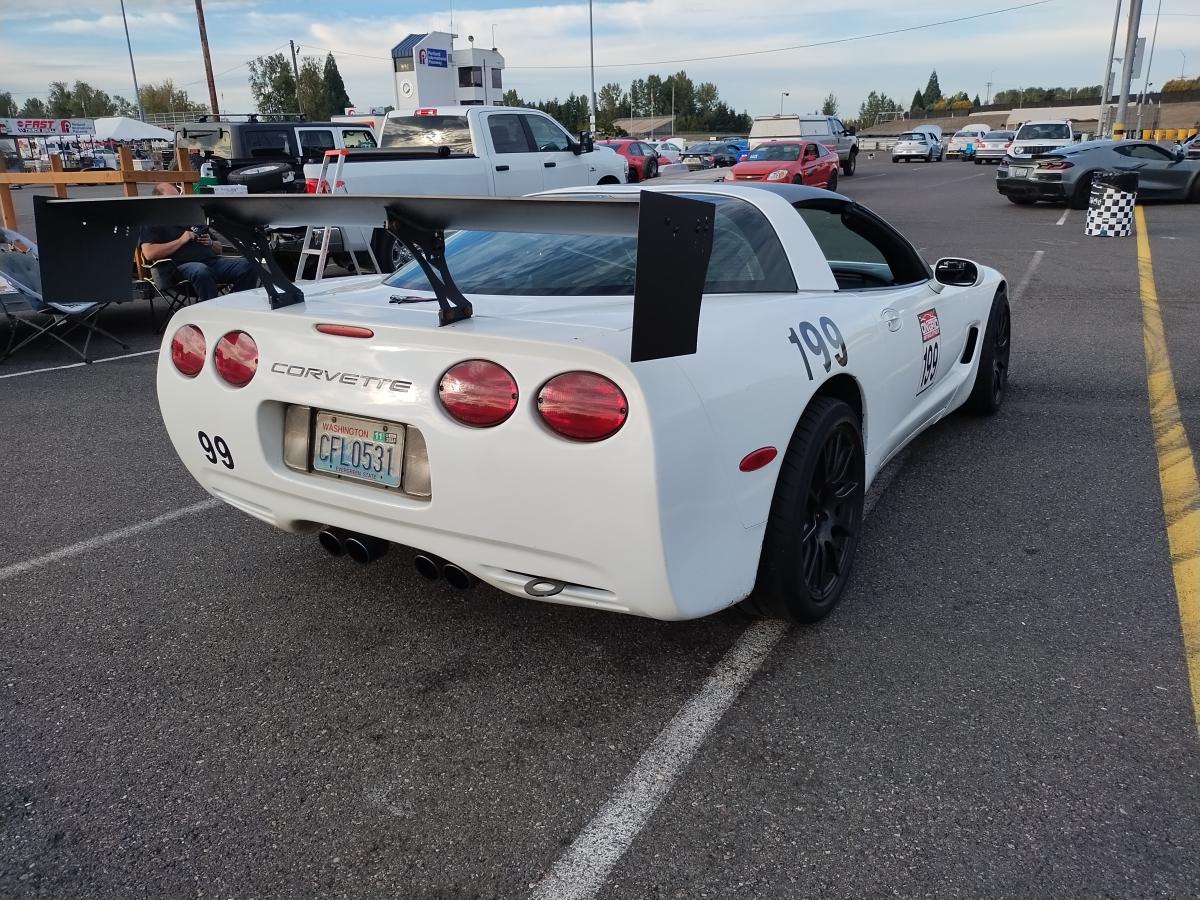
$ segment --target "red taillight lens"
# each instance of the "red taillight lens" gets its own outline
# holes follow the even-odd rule
[[[1066,161],[1055,161],[1053,162],[1042,162],[1038,164],[1038,169],[1051,170],[1063,170],[1073,167],[1073,163]]]
[[[599,374],[577,371],[558,375],[544,385],[538,395],[538,411],[546,425],[557,434],[578,441],[598,441],[612,436],[623,426],[628,414],[628,403],[625,395],[613,381]]]
[[[490,427],[500,424],[510,416],[517,406],[518,388],[514,378],[504,367],[486,360],[472,359],[457,364],[449,369],[439,381],[439,398],[446,412],[459,423],[474,427]]]
[[[256,344],[249,334],[242,331],[231,331],[223,336],[216,344],[214,354],[214,364],[217,371],[226,382],[239,388],[249,383],[255,374],[258,362],[258,352]]]
[[[188,377],[195,377],[203,368],[206,352],[206,343],[202,332],[196,325],[185,325],[176,332],[172,339],[170,348],[172,362],[180,373]]]

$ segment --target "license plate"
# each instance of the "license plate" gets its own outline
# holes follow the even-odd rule
[[[1015,167],[1009,167],[1009,176],[1012,178],[1027,178],[1031,170],[1029,168]]]
[[[312,466],[315,471],[391,487],[400,487],[404,445],[404,427],[400,424],[334,413],[317,411],[312,446]]]

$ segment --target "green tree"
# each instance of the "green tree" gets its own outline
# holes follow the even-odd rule
[[[16,103],[13,98],[11,92],[0,92],[0,117],[10,118],[18,116],[18,108]]]
[[[160,83],[149,82],[141,85],[139,92],[143,110],[147,115],[176,114],[182,113],[192,115],[202,114],[208,112],[207,104],[195,102],[190,99],[186,90],[175,88],[172,79],[166,79]]]
[[[506,106],[519,107],[527,106],[515,90],[510,88],[504,92],[501,98],[501,104]]]
[[[597,94],[597,130],[602,133],[610,134],[614,132],[614,120],[621,117],[621,109],[623,92],[619,83],[609,83],[601,86]]]
[[[926,103],[922,92],[918,89],[914,94],[913,98],[910,105],[910,111],[924,111],[926,108]]]
[[[331,114],[323,73],[322,61],[315,57],[304,57],[299,65],[298,94],[301,112],[308,118],[314,120],[327,120]],[[340,107],[334,112],[339,115],[343,113],[344,107]]]
[[[885,94],[871,91],[866,99],[860,106],[857,122],[858,127],[865,128],[873,126],[878,120],[881,114],[902,111],[899,105]]]
[[[839,102],[837,97],[831,92],[826,97],[822,103],[821,110],[821,115],[832,116],[837,116],[839,109]]]
[[[46,109],[49,116],[54,118],[69,117],[73,114],[74,99],[71,91],[66,82],[56,81],[50,83]]]
[[[22,106],[17,116],[23,118],[45,118],[49,116],[49,111],[45,102],[39,98],[35,97],[29,97]]]
[[[976,94],[972,101],[973,108],[978,108],[983,105],[978,94]]]
[[[923,95],[926,105],[931,107],[935,103],[943,97],[936,70],[933,70],[929,78],[926,89],[924,90]]]
[[[325,106],[330,114],[342,114],[345,109],[353,105],[348,95],[343,81],[332,53],[328,53],[324,62],[323,77],[325,92]]]
[[[719,94],[715,84],[708,82],[703,82],[696,87],[696,114],[701,117],[707,117],[712,115],[719,100]]]
[[[296,113],[296,85],[289,60],[280,52],[266,56],[260,56],[250,62],[249,86],[258,112],[266,114]]]

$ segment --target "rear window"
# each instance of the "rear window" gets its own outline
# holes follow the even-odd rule
[[[775,145],[761,145],[752,150],[746,158],[749,161],[793,161],[798,159],[801,151],[801,146],[797,144],[779,144]]]
[[[819,120],[801,120],[800,123],[799,133],[804,136],[819,136],[830,135],[831,131],[828,120],[821,119]]]
[[[1013,132],[1009,131],[992,131],[984,135],[984,140],[991,141],[1011,140],[1013,137]]]
[[[909,133],[904,133],[899,136],[898,140],[903,141],[912,141],[927,142],[927,135],[923,133],[913,132],[907,132]]]
[[[1016,140],[1020,141],[1033,140],[1069,140],[1071,136],[1070,126],[1066,124],[1050,123],[1030,124],[1022,126],[1016,134]]]
[[[424,115],[390,118],[385,121],[381,137],[382,148],[405,149],[434,149],[444,146],[450,147],[451,152],[474,153],[467,118],[463,116]]]
[[[224,159],[232,159],[232,140],[230,128],[226,125],[202,123],[200,124],[179,126],[176,130],[176,147],[192,151],[209,152]]]
[[[637,238],[630,236],[461,231],[446,238],[445,257],[455,282],[465,294],[562,296],[633,295]],[[714,242],[705,285],[705,293],[795,292],[796,282],[779,240],[765,216],[751,204],[737,198],[706,195],[688,195],[715,204]],[[406,290],[429,291],[431,286],[416,261],[406,264],[385,282],[390,286]]]

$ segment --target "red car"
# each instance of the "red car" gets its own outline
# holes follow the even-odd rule
[[[610,148],[629,160],[629,182],[633,183],[656,177],[660,166],[659,155],[648,143],[636,140],[609,140],[596,143]]]
[[[756,145],[744,159],[733,166],[727,179],[733,181],[763,181],[802,184],[836,190],[838,175],[838,157],[821,143],[791,140],[771,140]]]

